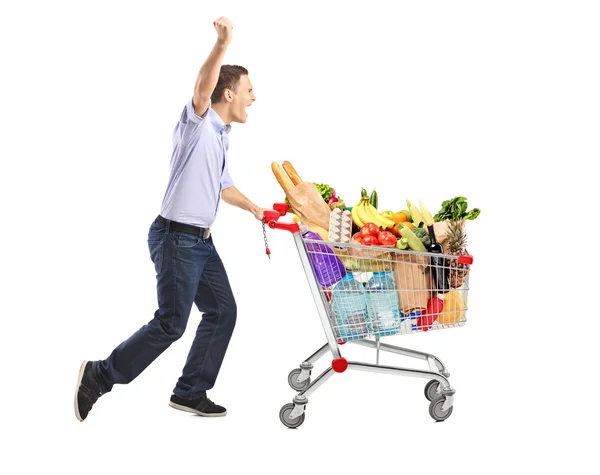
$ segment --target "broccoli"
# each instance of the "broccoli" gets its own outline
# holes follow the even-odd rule
[[[427,249],[430,246],[431,242],[429,234],[427,230],[422,227],[415,227],[412,231],[419,239]]]

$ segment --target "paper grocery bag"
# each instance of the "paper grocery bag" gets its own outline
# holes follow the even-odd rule
[[[425,309],[433,287],[432,279],[429,270],[429,256],[417,254],[399,253],[394,253],[393,266],[394,276],[398,293],[400,309],[403,313],[407,314],[414,310]]]
[[[449,232],[448,228],[449,220],[443,221],[434,223],[434,231],[436,238],[438,242],[442,247],[444,253],[447,253],[447,246],[448,232]]]
[[[448,254],[448,242],[449,228],[448,228],[450,221],[449,219],[443,221],[434,223],[434,230],[436,238],[438,242],[442,247],[444,254]],[[463,225],[466,233],[466,220]]]
[[[304,182],[286,191],[286,195],[292,207],[295,214],[299,216],[302,221],[308,225],[308,223],[313,223],[329,231],[329,224],[331,209],[325,202],[322,196],[314,183]]]

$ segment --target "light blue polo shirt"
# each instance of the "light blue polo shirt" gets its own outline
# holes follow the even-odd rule
[[[228,170],[227,157],[229,133],[231,129],[212,108],[212,102],[204,116],[198,116],[194,111],[192,99],[184,108],[173,134],[173,152],[171,157],[169,182],[163,200],[160,214],[165,218],[179,222],[206,228],[212,226],[220,204],[221,191],[234,185]]]

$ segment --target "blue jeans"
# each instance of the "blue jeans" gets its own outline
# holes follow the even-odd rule
[[[236,322],[236,304],[224,266],[213,244],[212,236],[205,240],[191,234],[169,230],[169,221],[165,226],[153,222],[148,232],[148,244],[151,258],[155,266],[157,282],[158,308],[153,319],[116,348],[107,359],[93,362],[93,372],[104,393],[110,391],[114,384],[127,384],[133,380],[175,341],[183,335],[193,303],[203,315],[182,373],[173,391],[178,396],[188,399],[197,399],[214,386]]]

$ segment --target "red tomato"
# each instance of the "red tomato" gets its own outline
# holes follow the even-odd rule
[[[377,237],[370,235],[368,235],[362,238],[362,244],[366,246],[374,245],[378,245],[379,243]]]
[[[379,244],[380,244],[384,246],[390,246],[395,245],[397,240],[396,238],[391,232],[387,231],[383,231],[379,233],[378,238]]]
[[[366,223],[360,230],[360,234],[363,239],[366,236],[372,236],[377,237],[379,234],[379,228],[376,224],[372,223]]]
[[[354,244],[361,244],[362,246],[362,239],[359,232],[356,232],[352,237],[351,242]]]

